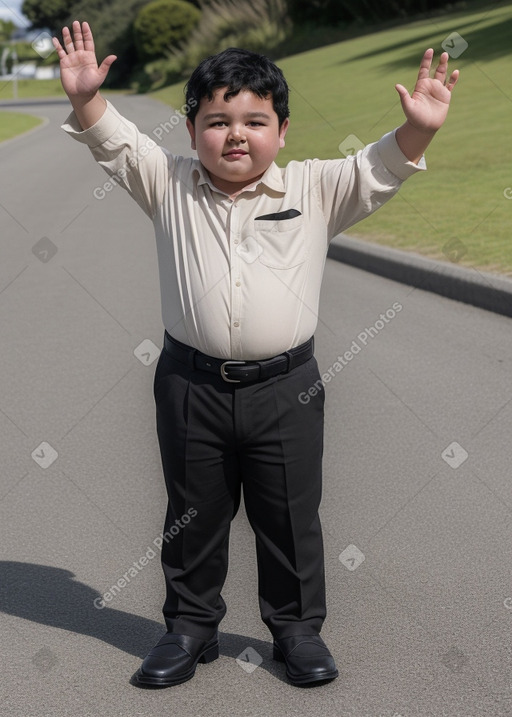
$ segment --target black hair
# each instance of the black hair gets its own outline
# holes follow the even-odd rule
[[[249,90],[259,97],[272,99],[273,107],[278,117],[280,127],[289,114],[288,99],[288,85],[281,70],[267,57],[254,52],[237,48],[229,48],[205,59],[196,67],[185,87],[187,117],[194,123],[199,107],[201,99],[206,98],[211,101],[217,88],[228,87],[223,99],[227,101],[242,90]]]

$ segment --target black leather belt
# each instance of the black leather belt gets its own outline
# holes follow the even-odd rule
[[[211,357],[191,347],[176,340],[165,331],[164,336],[164,348],[171,356],[182,363],[186,364],[192,369],[205,371],[219,375],[228,383],[240,383],[267,379],[282,373],[286,373],[310,359],[313,355],[314,349],[314,337],[301,345],[272,358],[254,361],[225,360]]]

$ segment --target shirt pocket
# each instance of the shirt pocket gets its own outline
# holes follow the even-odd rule
[[[306,249],[304,233],[304,218],[303,215],[289,219],[273,220],[254,220],[254,232],[255,238],[261,250],[258,257],[259,262],[270,268],[281,269],[287,269],[295,267],[303,263],[306,258]]]

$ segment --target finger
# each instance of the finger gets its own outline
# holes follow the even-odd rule
[[[83,40],[82,29],[79,21],[73,21],[73,30],[74,44],[75,50],[84,50],[84,44]]]
[[[74,51],[74,46],[70,31],[68,27],[64,27],[62,31],[64,45],[67,53],[70,53]]]
[[[448,59],[449,55],[445,52],[443,52],[440,57],[440,59],[434,75],[434,79],[436,79],[444,83],[445,82],[448,66]]]
[[[60,42],[57,37],[52,37],[52,42],[54,47],[57,52],[59,59],[60,59],[66,55],[66,53],[62,46]]]
[[[459,78],[459,70],[454,70],[451,74],[449,79],[447,83],[446,84],[446,88],[450,91],[452,91],[457,82]]]
[[[113,62],[118,58],[114,55],[110,55],[104,59],[98,69],[104,79],[107,75]]]
[[[395,88],[402,99],[405,96],[409,96],[409,92],[408,91],[404,86],[400,84],[395,84]]]
[[[431,47],[425,51],[425,52],[421,61],[418,76],[418,80],[424,79],[430,77],[430,72],[434,51]]]
[[[95,48],[93,36],[90,26],[87,22],[83,22],[82,27],[84,43],[84,47],[86,51],[94,52]]]
[[[395,84],[395,88],[399,94],[401,103],[404,110],[409,106],[412,101],[412,99],[408,91],[404,86],[400,84]]]

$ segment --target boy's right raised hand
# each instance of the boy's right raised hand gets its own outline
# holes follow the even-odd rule
[[[110,55],[98,66],[94,45],[94,40],[89,24],[85,22],[74,21],[72,26],[73,32],[73,38],[68,27],[64,27],[62,33],[64,49],[57,38],[53,37],[53,43],[58,55],[60,62],[61,82],[66,93],[73,103],[82,101],[86,103],[94,97],[106,78],[111,66],[116,59],[116,55]]]

